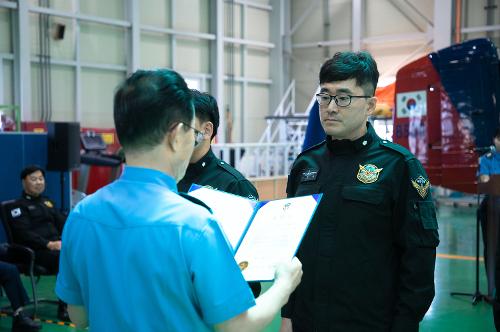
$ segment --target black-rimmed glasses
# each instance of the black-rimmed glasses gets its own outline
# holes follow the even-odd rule
[[[199,145],[204,139],[204,133],[200,131],[195,128],[184,122],[180,122],[184,125],[190,128],[191,129],[193,129],[194,133],[195,140],[194,145],[195,147]]]
[[[370,96],[364,96],[342,95],[330,95],[326,93],[320,93],[316,94],[316,99],[320,106],[327,106],[331,103],[332,99],[334,100],[337,106],[342,107],[346,107],[350,105],[352,100],[352,98],[373,98]]]

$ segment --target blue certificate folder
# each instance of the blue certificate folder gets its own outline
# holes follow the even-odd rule
[[[218,222],[234,252],[235,260],[239,264],[246,281],[270,281],[274,279],[276,265],[282,262],[290,261],[296,253],[321,199],[322,194],[317,194],[276,200],[262,201],[257,201],[194,184],[189,189],[189,195],[199,199],[211,208],[215,218]]]

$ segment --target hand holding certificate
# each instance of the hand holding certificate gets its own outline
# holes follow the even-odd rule
[[[321,194],[270,201],[257,202],[246,198],[219,191],[198,186],[193,186],[188,194],[201,200],[211,208],[235,253],[235,260],[239,264],[246,281],[266,281],[274,279],[275,270],[278,263],[291,260],[296,252],[321,198]]]

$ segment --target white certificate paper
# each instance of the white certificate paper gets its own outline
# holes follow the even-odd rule
[[[273,280],[277,264],[291,260],[295,254],[312,218],[323,194],[318,194],[271,201],[256,202],[246,198],[215,190],[194,185],[190,190],[189,194],[201,200],[211,208],[223,231],[226,235],[235,252],[235,260],[239,264],[246,281],[268,281]]]
[[[197,185],[192,185],[188,194],[200,200],[212,209],[213,214],[226,236],[233,249],[236,249],[242,237],[254,212],[254,207],[258,202],[246,198],[221,191],[211,189]]]

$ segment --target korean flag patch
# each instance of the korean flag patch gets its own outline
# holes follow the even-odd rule
[[[13,209],[9,212],[11,212],[11,216],[14,218],[19,217],[21,214],[21,210],[20,208],[17,208]]]

